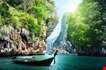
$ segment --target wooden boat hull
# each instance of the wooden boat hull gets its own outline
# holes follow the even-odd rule
[[[46,59],[40,60],[35,60],[32,58],[27,58],[21,59],[23,58],[18,58],[14,57],[13,60],[14,63],[19,64],[34,65],[37,66],[50,66],[53,60],[57,54],[58,51],[56,50],[53,57],[50,57]],[[55,61],[55,60],[54,59],[54,61]]]
[[[42,66],[50,66],[54,58],[52,58],[54,57],[43,60],[39,61],[30,59],[19,59],[21,60],[17,59],[13,59],[13,62],[17,64],[22,64],[29,65]]]

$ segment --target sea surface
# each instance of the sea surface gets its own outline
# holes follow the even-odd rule
[[[11,58],[0,58],[0,70],[102,70],[102,67],[106,65],[106,57],[101,57],[87,56],[82,56],[68,55],[57,55],[56,58],[56,63],[55,64],[53,63],[52,62],[51,66],[37,66],[25,65],[15,64],[13,63]]]

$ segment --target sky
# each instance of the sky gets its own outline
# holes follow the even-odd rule
[[[73,12],[77,9],[78,5],[83,1],[81,0],[55,0],[55,4],[58,16],[58,17],[62,17],[62,15],[66,12]]]

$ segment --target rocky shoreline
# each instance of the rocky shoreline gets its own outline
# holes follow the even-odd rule
[[[23,28],[17,29],[16,29],[11,26],[9,26],[7,32],[5,28],[3,30],[1,27],[0,32],[1,32],[0,35],[0,57],[5,56],[10,56],[25,55],[32,55],[38,53],[42,54],[44,52],[45,48],[45,42],[43,37],[42,36],[38,37],[35,37],[33,42],[32,38],[30,34],[32,34],[27,30]]]
[[[39,37],[35,38],[35,40],[33,44],[30,36],[30,34],[27,30],[23,29],[15,29],[10,26],[9,31],[6,32],[4,28],[4,30],[0,29],[0,32],[4,34],[0,36],[0,57],[16,56],[31,55],[40,54],[44,54],[45,48],[46,50],[46,45],[44,39],[41,37]],[[100,48],[99,50],[96,48],[92,48],[88,49],[86,48],[83,50],[79,50],[79,49],[75,51],[74,51],[75,49],[76,48],[67,44],[68,45],[62,48],[55,48],[59,50],[60,50],[60,54],[65,54],[63,53],[69,54],[73,54],[71,53],[78,54],[78,56],[106,56],[106,52],[105,48]]]
[[[106,53],[100,52],[89,52],[79,51],[78,53],[78,51],[75,53],[71,53],[65,54],[67,53],[61,53],[61,51],[57,54],[69,55],[72,54],[77,54],[77,56],[91,56],[102,57],[106,57]],[[19,53],[15,51],[10,51],[12,52],[8,52],[0,53],[0,57],[7,57],[20,56],[25,56],[38,55],[44,55],[44,53],[35,53],[25,54]],[[62,49],[58,49],[60,50]]]
[[[79,50],[76,52],[78,56],[97,56],[106,57],[106,49],[104,48],[99,48],[99,51],[96,47],[95,49],[88,51],[82,50],[84,51]]]

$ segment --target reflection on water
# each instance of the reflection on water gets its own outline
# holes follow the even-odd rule
[[[55,64],[55,65],[49,67],[49,70],[64,70],[64,66],[58,65]]]
[[[21,69],[26,70],[102,70],[102,66],[106,65],[106,57],[95,57],[81,56],[77,56],[63,55],[58,55],[56,58],[56,63],[54,64],[53,62],[51,66],[32,66],[28,65],[14,64],[13,61],[12,63],[10,58],[0,58],[0,70],[23,70]]]

